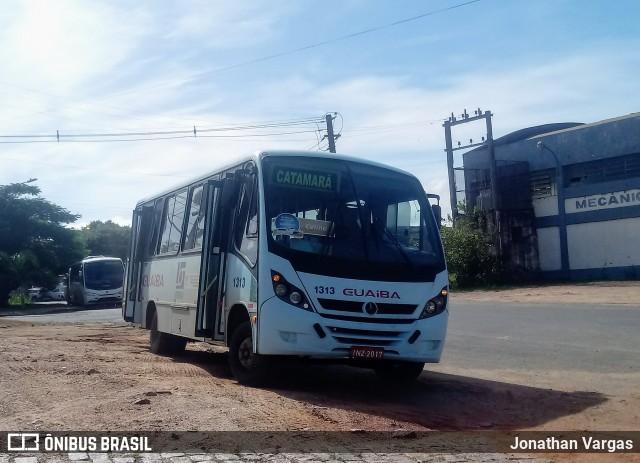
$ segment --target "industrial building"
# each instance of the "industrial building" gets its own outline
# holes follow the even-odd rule
[[[486,230],[502,260],[508,275],[528,278],[537,276],[556,279],[640,279],[640,112],[589,124],[573,123],[550,124],[523,129],[494,140],[489,137],[487,142],[463,155],[463,165],[450,180],[456,193],[455,204],[464,199],[468,210],[476,208],[486,215]]]

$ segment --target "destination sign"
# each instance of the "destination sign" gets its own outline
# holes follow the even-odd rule
[[[337,173],[315,171],[283,167],[278,167],[273,169],[272,182],[277,185],[288,187],[294,187],[325,191],[338,191],[338,183],[339,179]]]

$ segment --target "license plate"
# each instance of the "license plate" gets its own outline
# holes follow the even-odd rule
[[[376,360],[384,358],[384,349],[380,347],[358,346],[352,346],[350,352],[350,358],[356,359],[369,360]]]

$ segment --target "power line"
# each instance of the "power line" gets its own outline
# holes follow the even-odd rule
[[[154,141],[196,138],[243,139],[250,139],[260,137],[273,137],[286,135],[315,134],[317,140],[305,149],[310,150],[315,148],[319,150],[322,141],[319,135],[326,129],[320,127],[325,121],[321,118],[307,118],[298,120],[248,123],[209,128],[195,128],[180,130],[160,130],[141,132],[87,133],[25,134],[0,135],[0,144],[56,143],[60,142],[71,143],[98,143]],[[379,133],[408,130],[441,121],[441,119],[411,122],[401,122],[393,124],[350,127],[346,130],[350,138],[366,136]],[[315,129],[258,133],[245,133],[241,135],[224,134],[224,132],[231,132],[257,130],[272,128],[283,128],[289,126],[303,126],[314,125]],[[340,129],[336,131],[335,137],[340,137],[345,129],[343,118],[340,113],[336,113],[341,119]],[[91,141],[90,138],[99,138]]]
[[[299,125],[316,124],[323,121],[323,118],[308,118],[296,120],[275,122],[246,123],[242,125],[238,124],[234,124],[213,128],[198,129],[197,132],[231,131],[238,130],[246,130],[281,127]],[[193,129],[168,131],[110,133],[86,134],[69,134],[64,136],[69,137],[87,137],[110,136],[142,136],[157,135],[180,134],[192,134],[196,129],[195,125]],[[0,138],[39,138],[57,136],[49,134],[29,134],[25,135],[0,135]]]
[[[60,135],[60,140],[56,139],[46,140],[27,140],[5,141],[0,141],[0,144],[19,144],[42,143],[100,143],[123,142],[157,141],[181,139],[199,139],[206,138],[229,139],[243,139],[259,137],[266,137],[288,135],[296,134],[315,133],[315,130],[309,130],[305,131],[299,131],[261,134],[229,135],[203,135],[195,137],[191,135],[163,136],[128,138],[116,138],[92,140],[63,139],[64,135]],[[56,137],[54,134],[52,137]]]
[[[141,141],[164,140],[186,138],[220,138],[224,139],[235,138],[250,138],[315,133],[319,131],[320,118],[310,118],[297,120],[268,123],[245,124],[231,125],[225,127],[203,128],[199,129],[194,125],[192,129],[184,130],[150,131],[146,132],[89,133],[71,133],[65,134],[58,131],[54,134],[20,134],[0,135],[0,144],[12,144],[64,142],[70,143],[85,142]],[[284,131],[260,133],[245,133],[241,135],[222,134],[226,132],[248,131],[292,127],[300,127],[305,125],[315,125],[314,129]],[[88,140],[91,138],[97,138],[97,140]]]

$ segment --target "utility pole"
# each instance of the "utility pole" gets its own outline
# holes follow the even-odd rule
[[[466,149],[487,144],[489,151],[490,163],[490,175],[492,190],[492,201],[494,210],[499,208],[497,181],[497,175],[493,142],[491,119],[492,115],[490,111],[483,112],[479,109],[476,110],[474,116],[470,116],[465,109],[459,120],[452,113],[448,120],[444,121],[445,136],[449,182],[450,199],[453,219],[455,221],[459,214],[457,203],[457,192],[455,178],[455,170],[454,165],[453,152],[457,150]],[[452,139],[452,127],[461,124],[473,122],[481,119],[485,119],[487,132],[486,139],[482,136],[482,142],[473,143],[471,139],[468,145],[462,145],[458,141],[458,146],[454,149]]]
[[[455,117],[452,114],[449,120],[444,122],[447,159],[447,163],[449,182],[449,191],[453,222],[455,222],[458,216],[456,187],[453,154],[453,147],[451,133],[451,124],[455,121]]]
[[[329,147],[329,153],[336,153],[335,141],[337,137],[334,136],[333,127],[332,123],[335,116],[333,116],[328,112],[325,117],[326,121],[327,129],[327,136]]]
[[[554,159],[556,166],[556,190],[558,202],[558,223],[560,243],[561,273],[563,279],[570,279],[570,267],[568,249],[568,240],[566,224],[565,196],[564,191],[564,180],[563,165],[556,152],[549,148],[543,141],[539,141],[536,147],[541,151],[545,150],[551,153]]]

